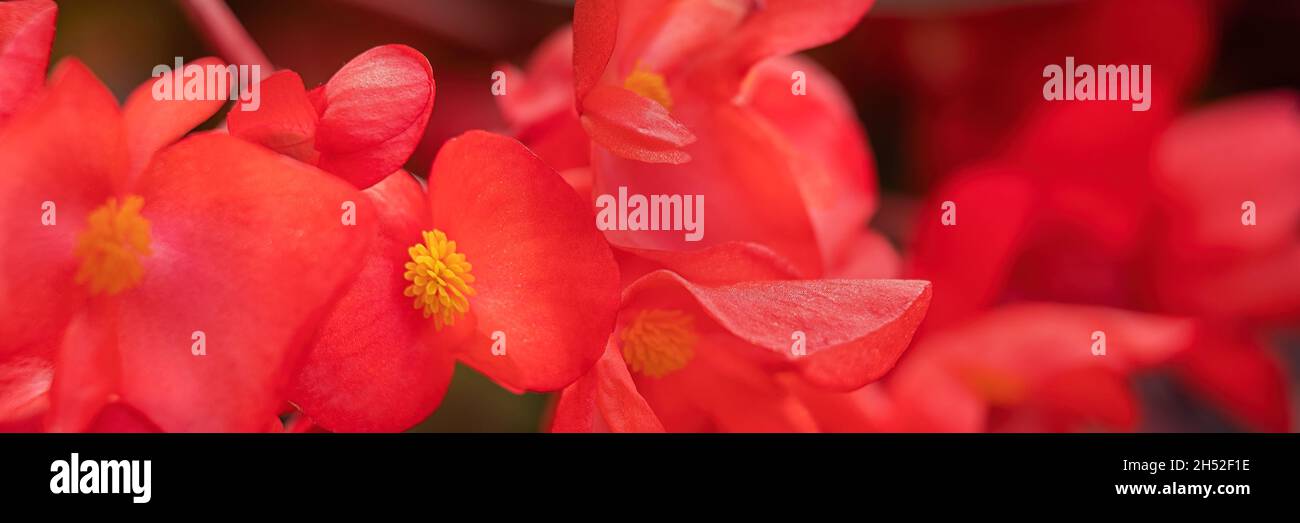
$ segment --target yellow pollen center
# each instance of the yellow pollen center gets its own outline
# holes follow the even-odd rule
[[[87,284],[92,294],[103,294],[114,295],[133,287],[141,280],[143,273],[141,258],[150,255],[151,231],[149,221],[141,216],[140,211],[143,205],[143,198],[139,196],[128,196],[119,204],[118,198],[112,198],[89,214],[87,229],[78,237],[74,253],[81,263],[74,279],[79,284]]]
[[[412,283],[403,291],[406,297],[414,298],[413,308],[422,310],[424,318],[433,317],[437,331],[448,325],[454,325],[456,318],[467,313],[469,305],[469,297],[476,293],[470,285],[475,281],[471,271],[472,267],[463,253],[456,252],[456,242],[448,240],[446,234],[439,230],[423,231],[424,242],[410,247],[408,253],[412,261],[405,263],[404,278]]]
[[[669,89],[663,76],[645,69],[642,64],[638,62],[631,73],[627,76],[624,82],[624,88],[644,97],[655,101],[666,109],[671,110],[673,105],[673,100]]]
[[[678,310],[646,309],[639,312],[621,331],[619,336],[625,361],[634,372],[640,372],[651,377],[660,378],[685,366],[694,355],[694,348],[698,340],[693,324],[693,316]]]
[[[986,369],[966,368],[961,374],[967,385],[992,405],[1013,405],[1021,401],[1027,394],[1026,388],[1023,381],[1008,373]]]

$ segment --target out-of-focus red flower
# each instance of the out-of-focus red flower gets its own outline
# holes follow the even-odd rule
[[[261,431],[268,428],[283,400],[287,381],[318,318],[356,270],[374,224],[363,201],[356,227],[341,225],[340,203],[361,200],[359,192],[325,173],[221,134],[198,135],[154,152],[212,114],[221,104],[161,101],[134,95],[122,110],[104,86],[80,63],[69,59],[54,72],[49,85],[0,130],[0,207],[6,212],[0,230],[0,298],[0,354],[5,420],[41,414],[30,409],[49,405],[42,426],[51,430]],[[205,355],[194,355],[200,339]]]
[[[625,186],[631,194],[705,194],[710,227],[702,242],[687,242],[680,233],[611,231],[607,236],[616,248],[681,252],[735,242],[760,243],[793,263],[800,276],[815,277],[838,263],[838,253],[859,234],[875,206],[874,171],[865,136],[837,82],[813,63],[784,55],[835,40],[859,21],[871,1],[803,2],[630,2],[585,0],[576,4],[572,39],[565,30],[545,42],[530,62],[527,75],[514,70],[515,93],[501,98],[504,113],[526,143],[534,146],[584,193],[610,194]],[[794,94],[800,78],[807,88],[804,96]]]
[[[1161,138],[1154,153],[1153,178],[1159,201],[1157,239],[1146,252],[1145,281],[1151,303],[1158,309],[1201,317],[1213,329],[1178,366],[1179,375],[1195,390],[1252,428],[1274,431],[1289,430],[1291,415],[1284,372],[1266,335],[1271,328],[1295,324],[1300,318],[1300,241],[1297,231],[1300,226],[1300,97],[1291,91],[1244,96],[1215,104],[1180,118]]]
[[[551,429],[555,431],[716,431],[739,432],[770,431],[815,431],[836,420],[816,417],[795,393],[803,387],[829,394],[855,390],[887,373],[908,344],[930,301],[930,288],[927,282],[896,280],[753,281],[711,285],[696,284],[675,273],[661,269],[639,279],[625,290],[617,327],[601,360],[583,378],[564,390],[557,405]]]
[[[1091,166],[1092,156],[1075,163],[1078,153],[1061,157],[1058,150],[1063,147],[1086,152],[1104,146],[1115,155],[1125,143],[1137,152],[1184,103],[1205,73],[1214,41],[1213,25],[1214,3],[1208,0],[1153,0],[1136,3],[1123,0],[1079,0],[1060,2],[1043,2],[992,9],[969,9],[960,13],[871,20],[858,35],[868,46],[888,46],[898,64],[889,64],[902,78],[915,124],[914,155],[921,179],[928,182],[950,174],[971,163],[981,163],[1006,155],[1012,148],[1037,155],[1056,169],[1088,170],[1098,177],[1124,178],[1123,173]],[[1133,115],[1125,101],[1071,104],[1043,100],[1043,67],[1063,63],[1068,55],[1079,64],[1152,65],[1155,77],[1152,111]],[[1046,148],[1035,151],[1020,147],[1027,139]],[[1121,122],[1111,118],[1118,114],[1127,117]],[[1074,125],[1060,125],[1065,118]]]
[[[1154,245],[1149,273],[1160,309],[1213,318],[1277,323],[1300,319],[1300,220],[1300,95],[1289,91],[1244,96],[1216,104],[1183,117],[1163,135],[1156,148],[1153,175],[1156,192],[1161,198],[1161,241]]]
[[[0,124],[4,123],[26,100],[40,89],[44,82],[54,34],[57,6],[51,0],[21,0],[0,3],[0,70],[5,71],[0,77]]]
[[[1142,141],[1105,144],[1094,141],[1053,148],[1066,165],[1079,165],[1085,152],[1100,158],[1089,165],[1127,173],[1126,184],[1074,168],[1050,168],[1044,160],[1024,161],[1047,144],[1028,146],[998,163],[968,168],[940,183],[927,199],[909,259],[907,275],[934,281],[937,297],[924,330],[941,329],[1003,301],[1042,299],[1101,304],[1200,318],[1201,327],[1190,351],[1171,362],[1189,385],[1254,429],[1286,430],[1290,417],[1283,371],[1261,329],[1295,320],[1300,309],[1300,284],[1291,268],[1300,249],[1294,231],[1300,215],[1300,200],[1294,197],[1300,138],[1295,95],[1285,93],[1247,97],[1192,114],[1153,129]],[[1269,222],[1246,226],[1242,222],[1247,200],[1271,213]],[[955,203],[957,224],[943,224],[942,202]],[[1117,114],[1112,123],[1080,128],[1108,130],[1122,123]],[[1063,118],[1061,133],[1077,135]],[[1232,368],[1208,364],[1213,361],[1231,362]]]
[[[372,186],[401,167],[418,145],[433,107],[436,89],[432,69],[427,59],[418,51],[402,45],[385,45],[368,50],[347,63],[325,84],[310,91],[306,90],[300,77],[292,71],[279,71],[262,82],[262,107],[246,110],[240,105],[227,116],[228,126],[232,135],[257,143],[342,177],[362,189]]]
[[[1188,347],[1194,338],[1192,321],[1107,308],[1027,302],[995,308],[949,328],[928,332],[886,381],[857,392],[851,403],[811,402],[824,407],[858,412],[856,416],[842,416],[840,430],[971,432],[988,431],[1070,431],[1092,429],[1135,430],[1139,419],[1139,406],[1128,380],[1135,372],[1165,363]],[[1105,333],[1106,355],[1097,356],[1092,351],[1096,330]]]

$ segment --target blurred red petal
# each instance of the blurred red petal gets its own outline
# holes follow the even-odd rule
[[[97,433],[153,433],[162,432],[160,428],[153,424],[150,420],[137,410],[121,403],[110,403],[103,408],[87,427],[86,432]]]
[[[1296,242],[1296,228],[1300,221],[1300,94],[1284,91],[1241,97],[1218,103],[1180,119],[1160,140],[1155,161],[1157,188],[1171,200],[1179,231],[1201,247],[1241,250],[1262,249]],[[1248,201],[1256,205],[1257,219],[1253,227],[1242,226],[1243,203]]]
[[[561,112],[574,110],[573,83],[574,73],[572,29],[566,27],[558,30],[541,43],[532,54],[524,71],[507,65],[506,72],[508,95],[495,97],[507,122],[513,127],[526,129]]]
[[[11,115],[21,109],[23,103],[40,89],[44,82],[47,67],[49,62],[58,8],[54,2],[47,0],[21,0],[0,3],[0,71],[5,71],[0,77],[0,124],[4,123]]]
[[[433,108],[436,90],[432,69],[427,59],[417,51],[404,45],[385,45],[366,51],[343,66],[324,86],[323,103],[315,144],[321,154],[319,165],[322,169],[340,176],[362,189],[373,185],[401,167],[418,145]]]
[[[1248,335],[1218,332],[1209,334],[1199,339],[1193,349],[1182,354],[1176,361],[1178,376],[1197,393],[1252,430],[1274,432],[1288,432],[1291,428],[1291,405],[1287,374],[1276,356],[1270,353],[1270,347]]]
[[[838,262],[833,262],[827,274],[829,278],[844,279],[886,279],[900,277],[902,262],[900,255],[889,240],[880,234],[863,228],[845,246]]]
[[[1138,401],[1126,377],[1099,367],[1084,367],[1064,372],[1040,384],[1028,397],[1026,404],[1029,408],[1042,412],[1048,427],[1034,427],[1033,431],[1073,431],[1089,429],[1097,426],[1120,431],[1131,431],[1137,428],[1139,417]]]
[[[433,322],[412,307],[412,299],[402,293],[409,282],[403,278],[405,262],[411,261],[407,249],[420,241],[422,231],[429,230],[431,216],[424,190],[411,175],[401,170],[363,192],[376,209],[379,222],[376,238],[371,241],[360,273],[324,321],[289,394],[289,399],[317,424],[334,432],[392,432],[406,430],[428,416],[439,404],[451,380],[454,360],[449,347],[435,345]]]
[[[169,100],[154,100],[153,87],[160,82],[173,82],[175,72],[168,72],[153,80],[147,81],[135,89],[129,96],[123,108],[127,146],[130,157],[130,172],[134,174],[141,170],[157,150],[176,141],[211,117],[225,104],[225,100],[211,99],[191,100],[180,98]],[[187,63],[185,68],[219,66],[224,67],[224,63],[217,58],[207,57]]]
[[[1015,171],[987,168],[964,172],[933,192],[921,212],[906,275],[933,281],[936,297],[926,324],[927,328],[938,327],[962,318],[992,303],[1000,294],[1031,225],[1030,219],[1036,207],[1037,194],[1031,184]],[[952,225],[945,225],[946,218],[951,218]]]
[[[749,13],[738,27],[700,58],[692,74],[695,78],[694,84],[711,90],[726,99],[736,95],[751,68],[767,58],[786,55],[832,42],[843,36],[859,22],[873,4],[875,0],[767,0],[760,3],[750,4]]]
[[[463,347],[459,358],[508,388],[519,390],[558,390],[579,378],[600,356],[612,328],[618,301],[618,271],[609,247],[596,228],[590,205],[578,197],[571,187],[524,146],[511,138],[475,131],[445,143],[432,168],[428,185],[435,226],[446,233],[473,266],[476,295],[470,299],[470,312],[477,320],[476,337]],[[506,355],[497,356],[491,353],[493,331],[506,335]]]
[[[892,397],[899,401],[898,410],[921,430],[982,430],[987,427],[989,409],[995,407],[1005,410],[1030,409],[1049,418],[1034,423],[1049,423],[1058,430],[1066,425],[1078,429],[1078,419],[1061,419],[1077,415],[1124,429],[1132,428],[1133,410],[1127,391],[1118,392],[1108,384],[1094,383],[1097,387],[1058,387],[1052,380],[1077,380],[1093,383],[1088,377],[1104,372],[1123,380],[1140,370],[1168,361],[1192,345],[1194,327],[1190,320],[1098,307],[1040,303],[1026,303],[1000,307],[957,325],[925,335],[889,379]],[[947,425],[949,405],[962,404],[963,424]],[[1105,355],[1093,355],[1094,333],[1105,333]],[[943,398],[927,396],[926,390],[932,386],[944,389]],[[1022,425],[1017,430],[1031,430]],[[1037,398],[1047,394],[1051,399]]]
[[[51,408],[44,427],[50,432],[77,432],[86,431],[105,406],[117,399],[116,392],[121,386],[121,353],[117,331],[119,326],[120,306],[113,298],[93,300],[89,306],[76,314],[65,331],[55,359],[55,373],[50,392]]]

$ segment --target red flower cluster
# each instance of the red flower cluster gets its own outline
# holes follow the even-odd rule
[[[1191,111],[1186,103],[1206,70],[1216,6],[1208,0],[1097,0],[885,21],[869,26],[889,47],[881,72],[895,76],[914,124],[917,186],[927,191],[914,216],[881,208],[873,154],[849,96],[832,73],[795,53],[838,40],[860,24],[872,0],[576,0],[572,23],[543,42],[524,69],[505,66],[510,92],[496,99],[514,137],[474,130],[443,143],[429,168],[405,170],[435,114],[435,67],[411,46],[383,45],[359,54],[314,89],[289,69],[260,80],[260,105],[234,105],[216,130],[193,132],[224,108],[223,100],[155,100],[152,87],[182,70],[143,83],[121,104],[82,62],[65,58],[45,80],[58,10],[50,0],[0,2],[0,431],[272,431],[289,430],[401,431],[427,418],[441,404],[458,361],[512,392],[556,392],[546,428],[553,431],[1060,431],[1146,427],[1131,377],[1149,369],[1168,370],[1252,429],[1287,430],[1292,424],[1286,376],[1270,348],[1271,334],[1300,320],[1300,176],[1300,97],[1291,92],[1257,93]],[[1038,72],[1069,55],[1087,63],[1148,64],[1160,71],[1148,113],[1114,103],[1060,104],[1041,96]],[[661,227],[601,221],[608,201],[631,194]],[[867,225],[879,211],[902,232],[905,255]],[[1013,43],[1005,34],[1033,30],[1036,46]],[[698,235],[682,234],[682,216],[693,212]],[[191,66],[223,66],[206,57]]]

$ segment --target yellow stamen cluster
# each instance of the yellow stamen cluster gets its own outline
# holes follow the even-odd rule
[[[456,318],[468,313],[469,297],[476,293],[470,285],[475,281],[471,271],[472,267],[463,253],[456,252],[456,242],[448,240],[446,234],[438,229],[423,232],[424,242],[410,247],[408,253],[412,261],[406,263],[404,277],[412,283],[403,291],[406,297],[414,298],[413,308],[422,310],[424,318],[433,317],[437,331],[448,325],[454,325]]]
[[[103,294],[114,295],[134,287],[143,277],[142,257],[150,255],[151,231],[149,221],[139,214],[144,202],[141,196],[128,196],[119,205],[118,198],[112,198],[90,213],[86,230],[78,237],[74,253],[81,263],[74,279],[79,284],[86,284],[92,294]]]
[[[967,385],[987,401],[995,405],[1012,405],[1021,401],[1026,395],[1025,385],[1022,380],[1006,372],[988,369],[966,368],[961,374]]]
[[[624,358],[631,370],[656,378],[662,377],[683,367],[692,359],[698,338],[693,325],[693,316],[679,310],[646,309],[639,312],[621,331],[619,335]]]
[[[642,64],[638,62],[633,70],[626,78],[624,82],[624,88],[644,97],[655,101],[666,109],[671,110],[673,106],[673,100],[664,76],[645,69]]]

